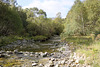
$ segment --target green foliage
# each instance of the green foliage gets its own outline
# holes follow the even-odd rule
[[[16,40],[19,39],[34,37],[35,40],[41,40],[39,41],[45,40],[56,34],[60,34],[62,32],[63,28],[62,20],[61,18],[57,18],[54,20],[50,19],[52,18],[47,18],[46,12],[41,9],[35,8],[37,7],[31,8],[22,9],[21,6],[16,7],[16,6],[3,3],[0,0],[0,36],[4,36],[4,37],[0,39],[0,42],[2,45],[11,43],[13,40],[12,39]],[[9,42],[10,40],[11,42]]]
[[[17,36],[13,35],[9,35],[11,36],[1,36],[0,39],[0,46],[6,46],[6,45],[11,43],[12,42],[16,41],[17,40],[22,40],[24,38],[22,37]]]
[[[14,8],[10,8],[9,6],[1,2],[0,3],[0,35],[6,35],[15,34],[19,34],[21,31],[23,27],[22,24],[22,22],[19,15],[15,9]]]
[[[100,1],[98,0],[88,0],[81,2],[80,0],[76,0],[70,11],[68,13],[66,17],[66,23],[64,25],[65,28],[61,36],[65,37],[63,36],[68,35],[66,36],[71,35],[86,35],[93,34],[93,33],[97,35],[97,33],[100,33],[100,17],[99,19],[100,15],[100,9],[99,11],[100,7]]]
[[[63,31],[63,26],[62,19],[57,17],[57,19],[56,17],[53,21],[51,18],[46,18],[46,13],[42,10],[40,8],[40,10],[37,8],[31,8],[29,9],[25,9],[26,15],[27,15],[27,19],[26,19],[28,23],[28,25],[26,27],[28,32],[30,36],[42,35],[48,37],[48,38],[55,34],[59,34],[58,35]]]
[[[100,15],[100,0],[87,0],[84,2],[84,7],[85,5],[86,9],[88,16],[87,16],[89,20],[88,22],[89,30],[92,32],[100,31],[99,28],[100,30],[100,19],[99,21]]]

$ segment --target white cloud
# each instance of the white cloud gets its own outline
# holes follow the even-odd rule
[[[74,0],[34,0],[31,2],[32,3],[27,6],[22,7],[25,8],[29,8],[36,7],[40,9],[44,9],[42,10],[46,11],[48,17],[55,17],[58,12],[61,12],[63,18],[64,17],[66,16],[68,11],[73,4],[74,2]]]

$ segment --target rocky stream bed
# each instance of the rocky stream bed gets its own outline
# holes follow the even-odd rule
[[[8,66],[4,65],[6,63],[4,62],[6,61],[0,60],[0,67],[90,67],[90,65],[86,64],[80,64],[80,61],[85,61],[86,58],[84,54],[83,55],[79,55],[74,52],[71,51],[69,45],[69,44],[62,42],[60,42],[60,38],[59,37],[55,37],[49,41],[53,42],[51,44],[50,42],[46,44],[42,43],[42,47],[38,47],[40,46],[38,45],[37,44],[38,48],[36,50],[32,50],[34,51],[31,50],[34,49],[34,47],[36,48],[36,46],[34,46],[35,45],[37,45],[34,42],[35,41],[30,42],[33,43],[35,44],[33,45],[32,45],[31,44],[31,48],[28,47],[30,46],[29,44],[27,47],[24,45],[28,43],[28,41],[24,40],[19,44],[20,46],[17,46],[15,47],[15,45],[14,46],[12,45],[10,46],[11,45],[5,46],[6,47],[1,47],[1,49],[4,49],[0,51],[0,58],[6,58],[6,60],[11,60],[13,59],[17,61],[19,60],[19,64],[13,64],[12,66]],[[18,49],[15,48],[18,47],[19,47],[22,46],[22,48],[26,49],[26,51],[20,51],[22,50],[19,48],[20,49],[16,48]],[[12,50],[10,51],[7,47],[8,47],[9,46],[9,47]],[[3,50],[5,49],[7,48],[8,49],[7,50]],[[27,51],[29,49],[30,49],[31,51]],[[17,44],[16,43],[15,41],[14,44]],[[9,64],[12,63],[11,61]],[[44,48],[45,51],[43,51]],[[21,43],[23,42],[24,44]],[[18,45],[18,41],[17,43]],[[39,50],[40,48],[41,50]]]

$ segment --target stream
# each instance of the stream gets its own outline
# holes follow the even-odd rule
[[[29,43],[31,42],[26,42],[26,40],[23,41],[26,43],[22,44],[19,45],[18,43],[17,45],[15,41],[12,46],[12,44],[10,44],[6,46],[0,47],[1,51],[0,49],[0,58],[3,60],[0,60],[0,65],[5,66],[3,65],[7,65],[5,64],[11,62],[12,63],[11,59],[12,60],[20,60],[19,63],[20,61],[22,65],[24,63],[26,66],[25,62],[29,62],[28,63],[28,65],[32,65],[29,63],[30,59],[32,61],[33,60],[37,61],[44,58],[57,57],[55,58],[59,57],[58,58],[60,57],[58,56],[63,57],[65,56],[60,53],[56,53],[58,48],[62,47],[65,43],[61,42],[60,37],[59,36],[55,36],[50,39],[44,42],[35,42]],[[11,61],[8,61],[9,60]]]
[[[9,51],[15,51],[13,50],[23,51],[36,52],[52,52],[52,49],[54,52],[54,49],[61,47],[63,43],[61,42],[60,37],[56,35],[57,36],[55,36],[48,40],[43,42],[38,42],[40,41],[34,42],[28,42],[25,40],[23,40],[23,44],[18,44],[15,42],[14,42],[11,44],[9,44],[6,46],[1,47],[0,50]],[[19,43],[20,43],[20,41],[16,41]],[[24,42],[25,42],[25,43],[24,44]]]

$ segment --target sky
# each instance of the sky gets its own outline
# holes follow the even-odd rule
[[[21,8],[25,8],[23,9],[28,8],[37,7],[39,9],[43,9],[47,14],[48,19],[50,16],[50,18],[55,17],[57,16],[55,15],[59,12],[61,12],[61,17],[65,18],[68,12],[71,8],[74,3],[75,0],[17,0],[18,4],[21,6],[23,7]]]

